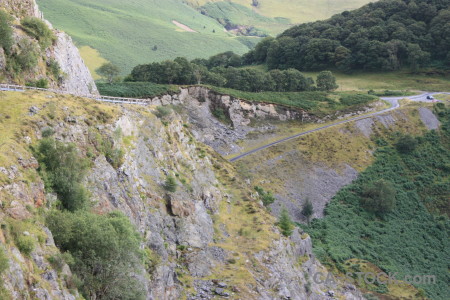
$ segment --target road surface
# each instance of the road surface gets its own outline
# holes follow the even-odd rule
[[[287,141],[292,140],[305,135],[328,128],[347,123],[359,120],[368,118],[388,112],[396,109],[400,107],[399,100],[407,98],[413,101],[424,102],[435,102],[435,101],[427,99],[427,96],[438,94],[450,94],[445,92],[430,92],[428,93],[423,93],[419,95],[412,96],[394,97],[381,97],[381,99],[386,101],[390,103],[391,107],[383,110],[362,116],[355,117],[345,120],[330,124],[310,130],[290,136],[268,144],[238,155],[234,157],[229,160],[230,162],[234,162],[245,157],[275,145],[283,143]]]
[[[270,147],[311,133],[342,124],[368,118],[388,112],[398,108],[399,106],[399,100],[407,98],[413,101],[426,102],[437,102],[434,100],[428,100],[426,97],[437,94],[446,94],[450,95],[448,92],[429,92],[414,96],[392,97],[381,97],[381,99],[390,103],[391,107],[378,112],[376,112],[362,116],[355,117],[345,120],[330,124],[310,130],[290,136],[246,152],[230,159],[230,162],[234,162],[242,158]],[[131,104],[144,105],[149,104],[141,99],[126,98],[102,96],[87,96],[85,97],[105,102],[123,104]],[[0,84],[0,91],[9,91],[24,92],[28,89],[32,89],[46,91],[54,92],[58,93],[59,92],[54,90],[17,86],[4,84]]]

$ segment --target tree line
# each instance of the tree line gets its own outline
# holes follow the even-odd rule
[[[244,64],[257,64],[266,63],[270,69],[283,69],[294,68],[302,71],[330,69],[335,68],[345,71],[358,70],[375,70],[392,71],[408,65],[413,70],[432,64],[439,66],[450,66],[450,0],[383,0],[374,3],[370,3],[357,10],[344,12],[324,21],[302,24],[289,29],[276,38],[267,38],[262,41],[252,50],[242,57]]]
[[[226,52],[214,56],[208,59],[197,59],[190,61],[183,57],[179,57],[174,60],[169,60],[158,63],[158,62],[136,66],[125,81],[151,82],[162,84],[178,84],[182,85],[197,84],[205,84],[235,89],[244,91],[257,92],[269,91],[284,92],[310,91],[317,90],[329,91],[337,88],[335,77],[328,71],[324,71],[319,74],[316,81],[297,70],[292,68],[284,70],[277,69],[266,71],[254,68],[242,68],[242,58],[232,52]]]

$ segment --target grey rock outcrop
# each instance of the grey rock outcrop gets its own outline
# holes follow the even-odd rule
[[[3,288],[7,290],[13,299],[50,299],[73,300],[77,299],[78,293],[71,294],[67,286],[65,279],[67,275],[70,279],[71,273],[67,265],[62,265],[62,270],[66,270],[66,272],[57,272],[49,263],[47,258],[59,253],[57,249],[54,245],[53,237],[47,227],[42,229],[44,234],[48,232],[45,245],[40,243],[37,236],[28,234],[37,246],[30,255],[32,263],[28,263],[23,254],[15,247],[10,246],[6,247],[7,254],[10,258],[8,262],[9,267],[3,274]]]
[[[422,121],[429,130],[435,130],[439,128],[440,126],[440,122],[430,109],[424,107],[420,107],[422,108],[419,108],[419,114]]]
[[[146,299],[210,299],[217,297],[256,299],[307,299],[310,291],[320,300],[331,289],[338,298],[358,299],[360,293],[355,290],[348,296],[340,283],[330,286],[309,282],[312,273],[323,268],[312,255],[311,239],[306,235],[295,232],[291,239],[282,237],[267,210],[246,195],[250,193],[233,166],[220,157],[211,149],[196,140],[188,123],[189,116],[177,114],[177,110],[160,120],[153,113],[156,107],[126,106],[115,106],[107,121],[99,121],[94,114],[109,112],[109,105],[86,100],[80,103],[72,99],[65,99],[72,102],[57,106],[58,119],[47,119],[45,104],[28,105],[22,112],[27,116],[30,107],[36,106],[35,114],[27,117],[33,120],[27,132],[27,138],[39,139],[43,130],[52,127],[56,140],[74,143],[81,152],[91,151],[92,166],[84,184],[89,189],[94,212],[107,213],[116,210],[123,212],[135,225],[143,240],[142,247],[148,247],[157,259],[148,274],[138,277],[147,291]],[[68,267],[59,270],[49,263],[49,257],[59,253],[52,238],[52,234],[37,221],[26,237],[36,239],[36,247],[29,257],[13,247],[14,241],[8,236],[8,257],[14,261],[4,277],[8,277],[7,289],[12,293],[30,293],[34,290],[36,299],[72,299],[78,295],[68,293],[64,274],[70,274]],[[56,201],[55,195],[45,195],[43,183],[36,172],[38,165],[29,150],[28,143],[17,145],[22,151],[10,151],[17,164],[0,168],[1,177],[9,179],[0,185],[0,193],[5,199],[0,210],[0,220],[11,218],[19,221],[32,218],[35,214],[33,207],[45,207]],[[100,135],[125,151],[121,167],[114,168],[101,151],[93,151]],[[176,192],[169,192],[163,187],[168,175],[176,177],[177,187]],[[265,241],[253,248],[261,240],[239,232],[246,226]],[[38,275],[40,279],[30,285],[27,279]],[[248,277],[243,280],[234,274],[235,270]],[[0,241],[4,242],[3,233],[0,229]],[[28,174],[26,183],[23,174]]]
[[[35,48],[39,50],[38,64],[33,71],[23,74],[23,80],[28,81],[33,81],[47,77],[48,71],[44,65],[52,60],[57,62],[60,68],[61,72],[60,78],[55,78],[49,83],[51,87],[77,96],[98,95],[98,92],[95,83],[78,50],[74,44],[70,36],[63,32],[53,29],[52,25],[45,19],[35,0],[5,0],[0,3],[0,7],[5,9],[18,20],[23,17],[28,16],[39,18],[46,22],[53,31],[56,37],[54,44],[46,49],[45,52],[41,50],[36,40],[23,34],[23,32],[16,27],[13,32],[15,43],[12,49],[21,50],[18,45],[20,41],[24,41],[34,44]],[[5,65],[3,50],[0,54],[0,70],[4,69]],[[6,80],[13,82],[16,80],[11,74]]]
[[[56,32],[57,41],[47,55],[54,58],[58,63],[62,71],[65,74],[60,85],[60,89],[69,93],[80,96],[97,95],[98,93],[95,83],[89,71],[79,53],[70,36],[63,32]]]

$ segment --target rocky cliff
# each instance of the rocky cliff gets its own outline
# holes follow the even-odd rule
[[[273,218],[252,191],[252,186],[241,177],[235,168],[210,148],[197,140],[192,133],[189,114],[181,107],[174,107],[170,114],[158,117],[157,107],[117,106],[102,104],[89,100],[29,92],[27,94],[7,93],[3,95],[1,128],[5,134],[2,148],[0,176],[1,216],[1,242],[7,253],[9,267],[1,277],[8,294],[12,299],[73,299],[78,296],[72,280],[70,269],[63,263],[59,268],[49,262],[59,252],[54,246],[51,233],[45,226],[42,216],[55,200],[55,195],[47,194],[36,170],[38,164],[28,148],[41,138],[42,132],[51,128],[55,138],[61,141],[74,143],[80,151],[90,157],[91,169],[85,183],[90,192],[93,209],[98,213],[120,210],[126,214],[141,234],[143,241],[159,258],[154,268],[142,281],[147,291],[146,299],[208,299],[224,297],[235,299],[325,299],[331,297],[350,299],[363,299],[353,286],[340,283],[318,284],[311,279],[317,271],[327,272],[311,253],[311,241],[308,235],[295,231],[291,238],[281,236]],[[114,168],[104,155],[93,150],[99,136],[113,140],[125,153],[123,163],[119,168]],[[176,179],[178,187],[177,192],[168,194],[163,187],[165,179],[171,173]],[[26,236],[35,246],[28,255],[18,244],[17,236]]]
[[[98,94],[96,86],[91,74],[80,55],[70,36],[65,33],[60,31],[56,31],[56,35],[57,39],[52,48],[47,51],[47,56],[57,61],[64,75],[58,87],[62,90],[72,94],[81,96],[94,95]]]
[[[296,222],[303,222],[307,221],[301,212],[306,200],[310,200],[314,208],[313,218],[322,218],[327,204],[336,194],[340,189],[349,184],[358,177],[359,173],[371,165],[374,159],[373,152],[377,147],[377,141],[385,139],[394,132],[402,132],[406,134],[419,135],[428,129],[439,129],[439,122],[437,118],[429,107],[420,107],[412,104],[395,111],[335,127],[282,144],[275,146],[243,159],[240,163],[255,185],[260,185],[274,192],[276,196],[276,202],[271,206],[273,213],[278,214],[282,207],[287,207],[291,216]]]
[[[4,8],[8,12],[14,17],[14,42],[13,51],[16,55],[20,55],[25,44],[31,44],[34,54],[28,54],[36,57],[37,62],[31,69],[19,68],[15,66],[7,66],[5,56],[2,48],[0,55],[0,70],[3,74],[6,80],[13,83],[25,84],[43,78],[48,78],[50,87],[62,90],[75,95],[84,96],[98,93],[95,83],[90,73],[73,42],[69,36],[63,32],[52,29],[56,38],[52,45],[45,49],[41,49],[41,47],[33,37],[27,36],[19,25],[22,18],[27,17],[34,17],[44,20],[51,29],[51,24],[45,20],[36,3],[35,0],[27,0],[23,1],[13,0],[5,0],[0,3],[0,8]],[[59,75],[50,76],[53,72],[56,61],[59,71]]]
[[[336,111],[332,114],[320,117],[302,109],[266,102],[254,102],[234,97],[214,91],[206,87],[198,86],[181,87],[180,92],[146,99],[151,105],[177,105],[182,104],[186,109],[193,135],[200,141],[210,146],[216,151],[223,155],[236,154],[244,149],[238,144],[251,136],[259,136],[263,141],[274,137],[270,136],[278,124],[288,121],[294,121],[298,124],[306,124],[323,123],[331,120],[340,119],[372,112],[384,105],[380,102],[374,102],[362,107],[351,108],[347,111]],[[213,114],[218,111],[224,114],[221,121]]]

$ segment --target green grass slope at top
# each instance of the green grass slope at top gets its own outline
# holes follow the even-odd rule
[[[360,175],[355,182],[341,190],[327,206],[324,219],[313,221],[312,225],[306,229],[313,239],[314,252],[322,262],[345,273],[348,267],[348,260],[355,258],[366,260],[380,268],[385,272],[398,272],[397,279],[402,280],[406,275],[415,276],[436,275],[436,284],[413,284],[418,288],[423,289],[431,300],[449,299],[450,291],[448,284],[450,277],[448,270],[448,255],[450,251],[450,223],[448,217],[448,196],[450,192],[450,160],[449,135],[450,125],[449,114],[441,112],[443,127],[440,132],[432,131],[417,139],[418,145],[414,151],[406,154],[399,153],[394,147],[387,145],[377,150],[375,163]],[[394,184],[396,191],[396,208],[381,219],[364,210],[360,205],[360,195],[365,186],[379,179],[383,179]],[[371,287],[375,292],[390,293],[385,285]],[[437,210],[444,214],[440,216],[429,212]]]
[[[132,1],[106,0],[89,1],[85,0],[38,0],[38,4],[48,20],[57,28],[65,31],[72,36],[78,46],[89,46],[98,50],[103,57],[117,65],[122,69],[122,75],[129,73],[131,68],[139,64],[170,59],[180,56],[189,58],[208,57],[217,53],[231,50],[242,55],[249,49],[241,40],[225,32],[223,27],[213,19],[203,15],[190,6],[183,3],[179,0],[136,0]],[[171,22],[175,20],[197,32],[188,32],[184,31]]]
[[[211,2],[206,4],[201,7],[201,11],[207,15],[219,21],[220,23],[225,25],[253,27],[255,31],[250,34],[252,35],[276,35],[283,31],[291,26],[289,19],[283,18],[272,18],[260,15],[256,11],[237,3],[231,2],[220,1],[218,2]]]
[[[174,85],[166,85],[158,84],[147,82],[127,82],[110,84],[108,83],[101,83],[97,83],[97,87],[101,95],[116,97],[137,98],[150,98],[167,94],[171,94],[176,93],[180,91],[179,87]]]
[[[289,19],[293,23],[301,23],[314,21],[328,18],[337,13],[358,8],[367,3],[376,1],[364,0],[316,0],[312,1],[308,0],[258,0],[259,4],[257,7],[252,6],[252,0],[231,0],[226,2],[237,3],[253,10],[257,13],[264,16],[272,18],[280,17]],[[211,2],[223,2],[223,0],[186,0],[191,3],[191,4],[201,6]]]

